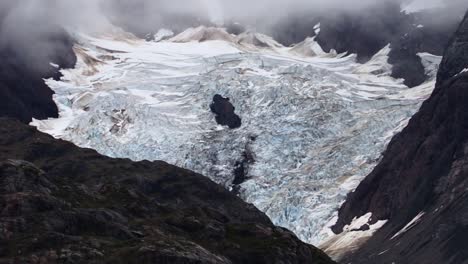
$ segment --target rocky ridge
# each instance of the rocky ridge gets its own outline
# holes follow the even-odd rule
[[[445,53],[438,75],[438,82],[432,96],[428,99],[402,132],[393,138],[380,163],[349,197],[340,210],[338,222],[332,229],[339,233],[355,219],[369,213],[373,216],[363,225],[371,225],[383,219],[388,222],[369,240],[357,250],[350,252],[341,263],[468,263],[467,236],[468,224],[467,174],[468,111],[466,101],[468,97],[468,74],[464,68],[468,68],[468,14],[457,31]]]
[[[333,263],[323,252],[302,242],[291,232],[273,225],[263,213],[205,177],[163,162],[133,162],[127,159],[114,159],[103,156],[91,149],[81,149],[68,142],[57,140],[17,121],[1,118],[0,123],[0,228],[0,263],[211,263]]]

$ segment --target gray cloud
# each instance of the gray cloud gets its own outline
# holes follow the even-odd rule
[[[2,25],[2,31],[9,33],[13,30],[11,24],[28,23],[32,30],[38,23],[47,24],[58,24],[68,27],[77,27],[83,30],[100,30],[106,25],[105,21],[108,17],[114,21],[130,24],[134,27],[140,27],[143,31],[163,25],[169,20],[173,24],[175,19],[199,18],[214,21],[219,23],[227,20],[232,21],[247,22],[253,24],[271,24],[280,19],[299,13],[323,13],[335,11],[356,12],[365,10],[367,6],[379,4],[388,1],[403,3],[414,0],[238,0],[234,1],[228,0],[82,0],[78,1],[68,0],[0,0],[0,19],[4,18]],[[451,4],[466,5],[464,0],[425,0],[426,5],[429,1],[444,1]]]
[[[53,50],[54,47],[47,47],[46,33],[53,33],[61,27],[70,28],[85,31],[96,31],[105,30],[109,21],[116,22],[120,25],[124,25],[136,32],[144,33],[154,31],[163,26],[170,26],[182,30],[188,25],[199,23],[198,19],[207,20],[212,20],[216,22],[229,21],[243,22],[254,26],[267,27],[282,19],[292,17],[296,14],[318,14],[327,16],[328,12],[365,12],[367,6],[381,4],[386,1],[399,2],[406,2],[414,0],[234,0],[93,0],[0,0],[0,44],[7,42],[16,44],[12,46],[23,48],[34,45],[41,48],[42,53],[48,54],[47,50]],[[448,4],[467,7],[466,0],[445,0]],[[429,1],[441,1],[439,0],[425,0]],[[460,10],[459,7],[452,10]]]

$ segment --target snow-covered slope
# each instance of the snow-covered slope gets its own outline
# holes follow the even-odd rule
[[[389,49],[385,48],[366,64],[356,64],[354,56],[304,56],[297,50],[317,50],[316,43],[309,39],[296,49],[273,45],[254,49],[239,42],[230,40],[169,42],[146,42],[119,36],[93,37],[80,35],[80,45],[75,48],[80,60],[76,69],[65,71],[61,81],[48,80],[49,86],[56,92],[55,99],[60,109],[60,119],[32,122],[41,130],[76,143],[80,146],[93,148],[104,154],[116,157],[126,157],[136,160],[161,160],[199,172],[231,189],[235,167],[249,155],[244,171],[248,179],[240,185],[239,195],[268,214],[275,223],[291,229],[303,240],[317,244],[330,235],[327,226],[346,196],[374,166],[391,137],[403,128],[422,102],[431,92],[433,84],[427,83],[411,90],[389,76],[391,68],[386,62]],[[242,120],[242,127],[234,130],[218,126],[209,106],[215,93],[229,98]],[[432,57],[426,60],[429,68],[438,61]]]

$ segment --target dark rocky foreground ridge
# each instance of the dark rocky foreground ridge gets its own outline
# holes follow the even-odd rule
[[[382,228],[356,252],[352,252],[341,262],[346,263],[434,263],[455,264],[468,263],[468,76],[468,72],[462,73],[463,69],[468,68],[468,13],[446,50],[438,75],[437,85],[431,97],[422,106],[420,110],[411,120],[406,128],[391,141],[380,163],[375,169],[359,186],[355,192],[351,193],[339,213],[339,219],[334,228],[334,232],[339,232],[356,217],[372,212],[371,224],[379,220],[388,220],[387,224]],[[419,215],[419,219],[408,225],[413,220]],[[407,231],[398,233],[403,229]]]
[[[114,159],[103,156],[92,150],[79,148],[68,142],[55,139],[15,120],[0,118],[0,263],[158,263],[334,263],[323,252],[298,240],[290,231],[274,226],[263,213],[205,177],[163,162],[135,162],[125,159]]]

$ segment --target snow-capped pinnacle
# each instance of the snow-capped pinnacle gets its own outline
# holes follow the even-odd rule
[[[184,43],[189,42],[200,42],[216,40],[220,40],[230,42],[235,42],[235,37],[227,32],[224,28],[199,26],[195,28],[189,28],[181,33],[169,39],[170,42]]]
[[[166,40],[174,36],[174,32],[172,30],[166,29],[162,28],[164,29],[160,29],[154,36],[154,41],[157,42],[161,41]]]
[[[250,46],[266,48],[278,48],[285,47],[279,43],[271,37],[257,32],[251,31],[247,31],[237,36],[236,42],[239,44],[246,46]]]

